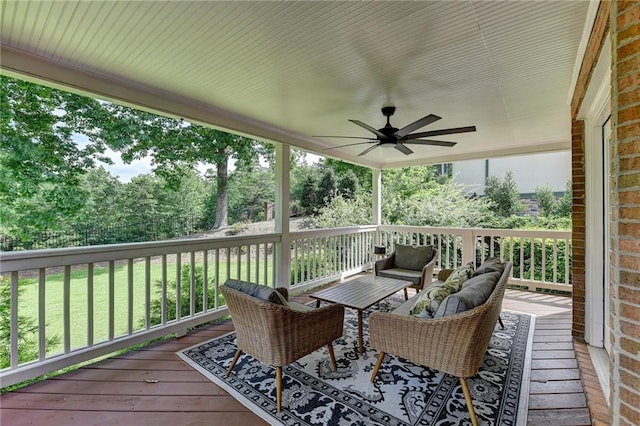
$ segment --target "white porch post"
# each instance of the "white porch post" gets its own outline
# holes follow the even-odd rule
[[[281,242],[276,243],[275,252],[275,287],[279,286],[289,288],[290,284],[290,267],[291,263],[290,252],[290,247],[291,241],[289,223],[290,156],[290,146],[286,144],[275,144],[276,156],[275,179],[276,186],[275,191],[275,233],[281,233]]]
[[[377,226],[381,226],[381,191],[382,185],[381,178],[382,174],[380,169],[372,169],[372,224]]]

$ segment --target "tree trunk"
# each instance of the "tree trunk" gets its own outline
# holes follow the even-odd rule
[[[216,163],[216,186],[217,190],[216,197],[216,205],[215,220],[213,228],[216,229],[227,225],[228,215],[228,156],[224,156],[224,160]]]

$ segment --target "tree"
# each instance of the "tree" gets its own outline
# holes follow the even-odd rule
[[[548,217],[552,215],[555,202],[555,197],[551,188],[547,186],[543,187],[535,187],[535,197],[537,201],[539,212],[544,216]]]
[[[563,197],[560,198],[554,207],[554,214],[559,217],[563,217],[570,218],[572,214],[573,193],[572,192],[572,182],[568,180],[565,185],[565,191]]]
[[[331,168],[335,172],[336,176],[341,177],[347,174],[352,173],[356,176],[359,184],[359,187],[368,192],[370,192],[372,187],[372,171],[370,168],[356,165],[342,161],[329,158],[324,159],[325,166]]]
[[[508,171],[503,179],[496,176],[489,176],[485,188],[485,196],[493,202],[496,214],[502,217],[507,217],[520,213],[524,211],[524,207],[520,200],[519,191],[512,172]]]
[[[65,225],[65,218],[75,215],[83,206],[84,199],[77,189],[82,175],[94,165],[96,159],[106,162],[111,161],[101,155],[105,149],[104,143],[97,141],[90,142],[80,148],[74,141],[74,137],[93,134],[96,130],[88,118],[95,116],[102,106],[96,100],[0,75],[0,221],[8,234],[17,235]]]
[[[127,162],[150,155],[153,157],[154,172],[165,178],[170,183],[182,176],[187,168],[192,168],[199,163],[208,163],[215,165],[216,199],[215,218],[213,228],[228,225],[228,193],[229,177],[228,172],[230,159],[236,160],[236,166],[252,164],[257,157],[268,149],[265,145],[244,137],[235,135],[211,128],[149,113],[114,104],[104,104],[105,110],[111,118],[101,123],[101,132],[93,138],[122,153],[123,161]]]
[[[335,173],[331,168],[325,168],[319,181],[317,187],[316,196],[316,200],[320,207],[328,205],[335,196],[337,192],[337,181]]]
[[[340,195],[346,199],[350,199],[354,198],[359,189],[359,182],[358,178],[355,173],[351,170],[347,170],[343,175],[339,177],[338,182],[338,190],[337,188],[338,195]]]
[[[304,178],[302,185],[302,192],[300,196],[300,205],[303,209],[304,213],[308,215],[313,213],[317,205],[317,184],[314,175],[310,174]]]

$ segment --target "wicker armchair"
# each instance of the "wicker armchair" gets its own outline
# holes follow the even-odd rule
[[[369,321],[370,342],[372,347],[381,350],[371,378],[373,383],[387,352],[417,364],[459,377],[473,425],[478,424],[466,378],[474,376],[478,372],[500,313],[505,289],[512,265],[508,261],[504,266],[504,270],[488,300],[483,304],[471,310],[439,318],[426,319],[392,313],[375,312],[371,315]]]
[[[228,306],[237,335],[237,351],[226,373],[229,376],[241,354],[245,352],[264,364],[274,366],[276,370],[276,392],[277,410],[281,411],[282,401],[282,366],[291,363],[327,344],[333,369],[337,369],[332,342],[343,335],[344,306],[336,304],[316,309],[293,303],[288,307],[259,299],[224,285],[220,287]],[[288,295],[286,289],[276,289],[287,299]]]
[[[418,292],[426,287],[432,282],[437,255],[438,251],[432,246],[409,246],[397,244],[396,249],[391,255],[375,262],[374,267],[375,275],[409,281],[413,283],[409,288],[413,288]],[[405,287],[404,293],[406,300],[408,297],[407,290]],[[406,257],[412,257],[407,260]]]

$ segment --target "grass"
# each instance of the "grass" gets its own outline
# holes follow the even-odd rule
[[[88,342],[88,309],[89,293],[87,283],[88,273],[86,267],[72,269],[70,283],[70,346],[72,350],[86,346]],[[45,332],[47,336],[58,335],[61,339],[61,344],[47,348],[47,355],[54,355],[63,352],[64,320],[63,300],[64,272],[46,273],[45,296]],[[107,266],[94,267],[93,276],[93,342],[97,343],[108,339],[109,325],[109,270]],[[114,336],[126,335],[128,331],[129,294],[128,275],[128,264],[124,262],[115,264],[114,271]],[[138,261],[133,264],[132,306],[134,331],[143,329],[145,313],[145,261]],[[19,301],[18,315],[31,318],[37,323],[39,294],[37,278],[21,278],[20,285],[24,289]],[[162,280],[162,265],[158,262],[152,262],[150,266],[151,288],[151,299],[160,299],[160,294],[155,282]],[[170,263],[167,259],[167,281],[176,281],[176,262]],[[224,282],[227,276],[226,261],[219,264],[219,281]],[[231,277],[238,278],[238,261],[232,261],[229,268]],[[247,280],[247,262],[241,262],[240,277]],[[214,264],[209,262],[209,280],[213,280],[215,272]],[[267,276],[271,281],[272,265],[268,265]],[[250,279],[255,281],[255,271],[252,267]],[[264,273],[261,265],[260,282],[264,281]],[[168,294],[166,297],[175,299],[175,294]],[[190,284],[183,282],[182,286]]]

